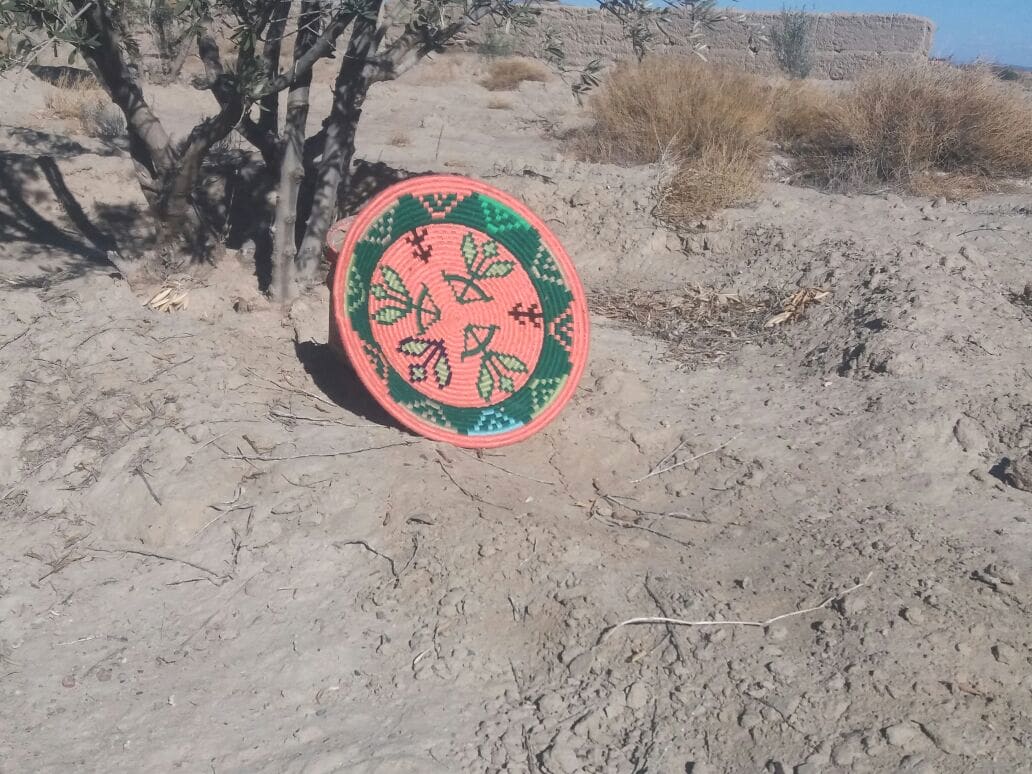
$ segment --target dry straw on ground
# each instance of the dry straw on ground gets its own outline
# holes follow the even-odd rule
[[[488,66],[486,76],[479,81],[482,86],[491,91],[511,91],[517,89],[521,83],[526,81],[537,82],[546,82],[549,78],[549,70],[545,65],[538,61],[521,57],[508,57],[491,61]]]
[[[594,295],[591,300],[593,310],[609,318],[630,323],[673,345],[673,353],[685,363],[712,362],[724,358],[738,345],[764,335],[764,324],[774,312],[779,311],[778,297],[770,291],[750,297],[730,292],[720,292],[694,285],[678,293],[664,293],[643,290],[611,291]]]
[[[1032,100],[1020,86],[999,80],[988,67],[959,68],[943,61],[877,68],[864,75],[838,98],[810,85],[799,85],[780,91],[775,133],[785,148],[801,159],[803,176],[820,185],[853,189],[887,184],[925,195],[963,196],[993,188],[1000,178],[1032,176]]]
[[[90,80],[63,75],[47,91],[44,98],[45,105],[56,117],[78,123],[79,130],[88,135],[98,137],[115,137],[125,133],[125,121],[118,109],[113,106],[109,97]]]
[[[772,90],[760,77],[728,68],[715,67],[698,60],[657,55],[637,64],[619,66],[606,80],[590,102],[595,125],[576,139],[578,151],[587,159],[620,163],[663,163],[663,179],[660,189],[660,214],[678,224],[750,197],[759,185],[767,134],[772,121]]]

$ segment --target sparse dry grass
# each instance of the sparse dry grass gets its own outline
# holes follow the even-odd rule
[[[44,98],[45,105],[56,117],[76,122],[80,130],[88,135],[98,137],[110,137],[119,136],[125,133],[125,121],[120,112],[114,107],[106,94],[93,83],[86,79],[61,76],[52,87],[48,88]]]
[[[757,152],[731,143],[713,142],[701,148],[696,155],[687,158],[669,157],[661,166],[662,173],[657,189],[658,215],[672,224],[685,224],[746,200],[756,193],[762,183],[762,165]]]
[[[63,75],[46,92],[44,99],[46,107],[57,117],[68,120],[78,120],[87,106],[104,98],[103,92],[94,85],[83,79],[73,79]]]
[[[407,76],[408,82],[417,85],[438,85],[456,80],[461,73],[470,69],[475,66],[476,58],[470,55],[459,53],[448,53],[426,60],[412,70],[411,75]]]
[[[772,106],[773,90],[762,79],[744,72],[712,66],[697,60],[656,56],[637,64],[618,66],[589,103],[596,123],[591,129],[578,135],[575,141],[580,154],[588,159],[620,163],[664,163],[659,195],[661,214],[676,224],[748,198],[760,183],[766,139],[773,117]]]
[[[1032,100],[1019,86],[998,80],[988,67],[962,68],[937,62],[880,68],[865,74],[840,98],[804,85],[781,91],[775,133],[786,149],[802,159],[805,174],[816,182],[838,188],[854,188],[888,183],[920,194],[958,196],[991,189],[996,179],[1032,175]]]
[[[487,68],[487,74],[478,82],[485,88],[491,91],[511,91],[517,89],[524,81],[545,82],[551,77],[547,66],[536,60],[520,57],[508,57],[491,61]]]

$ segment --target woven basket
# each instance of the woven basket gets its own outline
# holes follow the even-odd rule
[[[542,221],[512,197],[481,182],[457,176],[434,175],[408,179],[389,188],[370,201],[352,222],[339,227],[347,233],[331,276],[331,344],[343,350],[364,385],[384,408],[406,427],[429,438],[472,448],[495,447],[523,440],[554,419],[575,390],[588,356],[589,321],[583,290],[568,255]],[[330,235],[331,244],[339,241],[339,233]]]

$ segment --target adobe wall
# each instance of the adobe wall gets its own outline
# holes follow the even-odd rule
[[[810,77],[830,79],[850,79],[870,65],[928,59],[932,44],[935,25],[927,18],[901,14],[832,14],[815,14],[815,67]],[[568,63],[572,66],[582,66],[595,58],[607,64],[633,56],[622,27],[610,14],[591,8],[542,3],[538,24],[515,35],[516,53],[533,56],[542,51],[546,29],[561,34]],[[778,70],[769,32],[778,25],[779,14],[763,12],[734,12],[745,21],[727,20],[702,33],[709,47],[705,55],[710,61],[739,65],[758,72],[772,73]],[[671,11],[666,25],[672,44],[657,36],[653,49],[658,52],[690,54],[691,24],[684,11]],[[490,33],[491,25],[482,25],[468,34],[471,43],[479,42]]]

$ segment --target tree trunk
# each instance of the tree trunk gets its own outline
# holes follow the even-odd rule
[[[310,70],[300,76],[289,91],[283,136],[284,142],[279,171],[279,181],[273,233],[272,269],[273,275],[270,289],[274,297],[285,302],[291,297],[293,289],[293,272],[296,244],[294,239],[299,190],[304,174],[303,155],[309,108],[309,95],[312,76]],[[319,0],[303,0],[298,25],[298,36],[295,45],[295,62],[313,45],[318,35],[317,27],[320,16]]]
[[[286,23],[292,4],[292,0],[279,0],[272,9],[273,17],[269,25],[266,40],[262,54],[268,78],[272,78],[278,74],[283,36],[286,27]],[[259,130],[270,135],[276,135],[278,131],[279,92],[274,92],[260,99],[260,112],[257,123]],[[300,45],[299,39],[294,46]]]
[[[154,182],[163,174],[174,166],[175,161],[171,140],[161,123],[144,98],[142,88],[122,55],[123,47],[118,25],[100,4],[94,3],[82,17],[88,35],[95,40],[95,44],[82,50],[83,55],[90,67],[113,101],[122,111],[126,119],[131,156],[142,184],[150,178],[150,195],[146,184],[143,191],[153,205]],[[77,0],[75,7],[78,12],[86,7],[86,0]]]
[[[296,267],[299,278],[308,282],[316,274],[323,251],[323,242],[330,226],[338,215],[337,201],[339,188],[353,157],[356,131],[374,68],[371,61],[379,42],[377,21],[383,0],[374,0],[368,15],[357,16],[354,21],[350,41],[335,83],[332,108],[324,124],[325,139],[315,187],[315,192],[304,236],[297,256]]]

